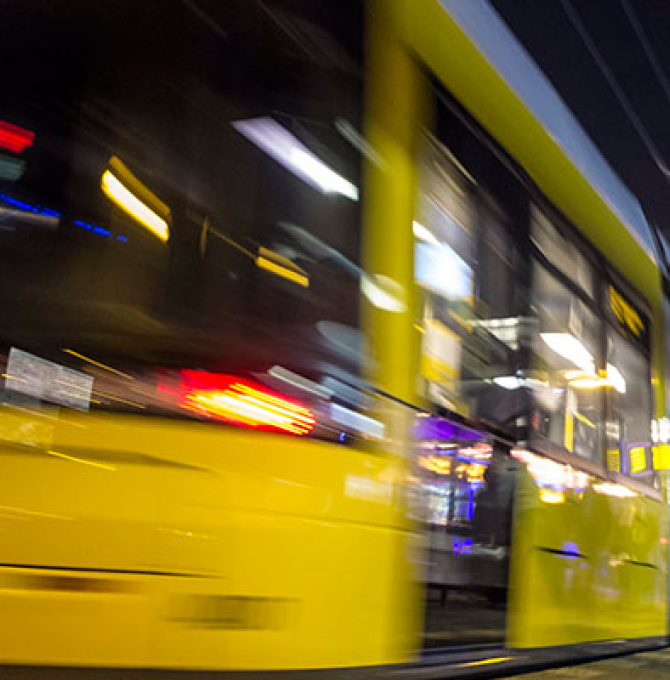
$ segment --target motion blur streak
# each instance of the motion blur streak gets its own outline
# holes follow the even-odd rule
[[[0,121],[0,147],[16,153],[21,153],[33,144],[35,133],[31,131],[12,124],[5,121]]]
[[[223,390],[194,389],[185,395],[181,404],[183,408],[198,413],[249,427],[282,431],[298,435],[305,435],[313,429],[316,420],[310,410],[290,401],[279,398],[240,382],[235,382]]]
[[[60,452],[52,450],[48,450],[46,454],[53,456],[66,460],[110,471],[116,471],[116,467],[88,460],[73,456]]]
[[[335,193],[346,197],[353,201],[357,201],[359,195],[358,188],[335,172],[310,151],[291,133],[271,118],[258,118],[244,121],[238,121],[231,123],[235,129],[298,177],[315,188],[325,193]]]
[[[309,287],[309,278],[306,272],[286,258],[265,248],[260,248],[259,254],[255,260],[257,266],[276,275],[305,287]]]
[[[593,488],[596,493],[618,498],[632,498],[638,495],[636,492],[621,484],[606,482],[601,482],[603,483],[594,484]]]
[[[162,241],[167,242],[170,233],[168,223],[132,193],[109,169],[103,173],[101,180],[101,187],[106,195],[123,210]]]
[[[66,348],[63,352],[71,355],[85,362],[93,365],[102,369],[109,371],[126,379],[130,380],[134,380],[133,377],[114,368],[105,364],[92,359],[82,354],[70,349]]]
[[[509,660],[513,657],[500,657],[496,658],[492,658],[475,661],[459,664],[459,666],[464,667],[469,667],[485,665],[495,664],[504,662]]]

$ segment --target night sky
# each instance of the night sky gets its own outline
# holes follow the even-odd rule
[[[654,221],[670,242],[670,177],[665,176],[643,142],[566,11],[563,0],[490,0],[492,4],[548,77],[607,160],[640,201],[649,218]],[[625,3],[632,9],[666,78],[670,81],[670,0],[565,0],[574,10],[605,60],[659,153],[658,160],[670,168],[670,89],[666,95],[625,10]]]

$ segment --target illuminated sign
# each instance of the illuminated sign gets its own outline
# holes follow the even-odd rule
[[[670,445],[666,444],[660,444],[662,445],[653,446],[652,448],[653,470],[666,470],[670,469]]]
[[[645,446],[637,446],[631,448],[629,452],[631,466],[630,470],[632,474],[643,472],[647,468]]]
[[[642,338],[646,328],[645,323],[642,319],[639,314],[611,284],[609,288],[610,307],[615,317],[624,328],[638,338]]]

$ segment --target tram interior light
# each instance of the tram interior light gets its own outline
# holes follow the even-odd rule
[[[576,366],[590,373],[595,373],[595,366],[593,357],[581,341],[569,333],[552,333],[540,333],[540,336],[544,343],[553,351]]]
[[[312,152],[288,130],[268,116],[232,122],[233,128],[304,182],[324,193],[341,195],[353,201],[357,201],[359,197],[358,188],[353,184],[338,174]]]
[[[418,282],[448,298],[469,298],[472,294],[472,285],[473,275],[472,270],[464,260],[445,242],[441,241],[427,228],[419,222],[413,221],[413,232],[417,242],[415,246],[415,277]],[[447,271],[449,276],[444,276]]]
[[[625,379],[619,370],[613,365],[608,363],[606,369],[605,375],[599,375],[589,370],[580,370],[566,371],[565,378],[573,388],[582,389],[594,389],[606,387],[614,388],[618,392],[622,394],[626,392],[626,383]]]
[[[626,393],[626,380],[618,369],[618,368],[608,362],[606,369],[606,379],[611,386],[618,392],[623,394]]]
[[[618,498],[630,498],[638,496],[636,492],[621,484],[609,482],[595,483],[592,487],[596,493]]]
[[[431,243],[439,246],[440,242],[433,233],[424,226],[424,225],[417,221],[413,221],[413,233],[415,237],[419,240]]]
[[[521,382],[518,377],[514,376],[498,376],[493,378],[493,383],[507,390],[516,390],[521,386]]]

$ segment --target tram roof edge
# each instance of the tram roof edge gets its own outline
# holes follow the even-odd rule
[[[439,0],[439,2],[471,40],[512,90],[545,128],[555,141],[631,233],[651,258],[656,261],[654,240],[648,223],[638,200],[614,171],[572,113],[546,76],[487,0]]]
[[[583,184],[580,189],[575,184],[575,169],[611,215],[625,230],[645,254],[648,263],[657,265],[656,246],[650,227],[638,200],[613,170],[563,101],[548,79],[487,0],[395,0],[394,5],[401,9],[402,23],[401,34],[415,52],[480,121],[521,163],[538,185],[579,227],[600,235],[596,241],[602,246],[604,235],[611,236],[602,212],[593,229],[575,214],[596,216],[599,211],[593,204],[572,211],[565,201],[567,182],[582,198],[586,198]],[[537,162],[537,152],[548,154],[542,162],[558,164],[566,171],[566,160],[574,169],[564,181],[548,181],[556,191],[545,185],[551,171]],[[615,236],[611,254],[622,253],[623,241]],[[549,140],[564,161],[547,147]],[[523,135],[510,129],[515,125],[524,129]],[[498,78],[512,99],[495,83]],[[463,38],[471,44],[472,49],[466,48]],[[515,115],[522,120],[511,123]],[[539,129],[543,129],[542,140],[538,135]],[[533,130],[527,128],[533,118]],[[493,80],[487,70],[496,74]],[[461,37],[453,32],[456,27]],[[472,48],[479,54],[475,58]]]

